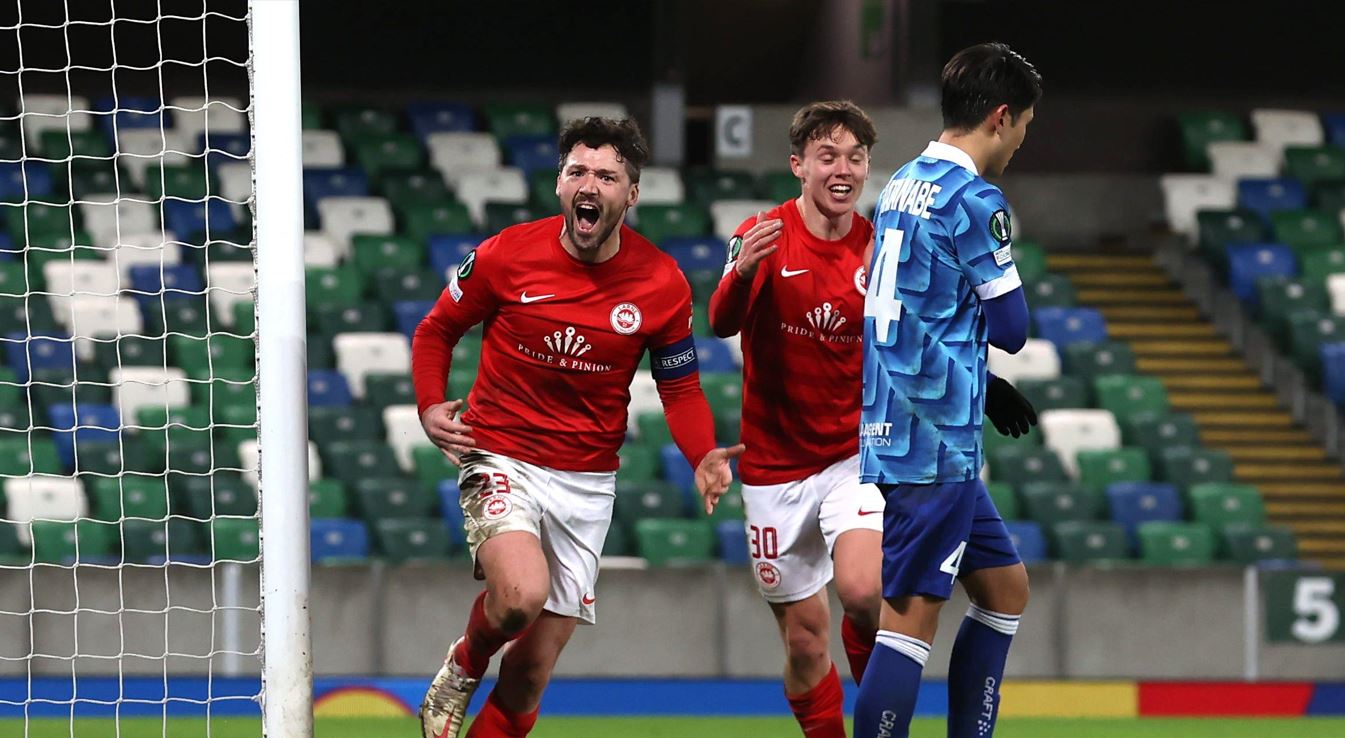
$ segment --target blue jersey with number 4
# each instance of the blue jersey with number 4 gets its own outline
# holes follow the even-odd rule
[[[928,484],[970,480],[978,476],[982,463],[981,436],[986,378],[987,328],[980,302],[1011,292],[1022,285],[1011,257],[1010,215],[1002,192],[980,177],[970,156],[954,146],[933,142],[923,153],[896,172],[882,193],[874,216],[875,244],[865,302],[863,364],[864,385],[861,425],[861,480],[881,484]]]

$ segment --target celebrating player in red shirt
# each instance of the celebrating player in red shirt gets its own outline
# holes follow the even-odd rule
[[[460,466],[461,501],[471,554],[487,588],[474,602],[464,636],[453,644],[420,709],[424,738],[457,738],[471,697],[494,654],[513,640],[501,663],[499,680],[467,736],[526,736],[535,722],[541,697],[557,659],[578,622],[594,623],[599,556],[611,521],[619,450],[626,431],[630,384],[646,349],[652,353],[653,372],[675,442],[696,470],[695,483],[709,510],[732,481],[729,463],[743,448],[715,449],[712,414],[700,388],[691,324],[691,290],[675,261],[623,224],[626,211],[638,201],[640,171],[649,148],[634,121],[589,118],[570,123],[560,135],[561,166],[556,187],[563,214],[503,230],[465,257],[439,301],[417,329],[412,346],[413,377],[423,426],[429,438]],[[470,409],[460,417],[461,399],[444,401],[452,350],[465,331],[484,320],[485,326],[479,375],[469,395]]]
[[[758,588],[774,610],[786,648],[785,691],[797,719],[809,738],[845,738],[840,680],[828,654],[829,615],[825,589],[833,574],[845,614],[842,632],[854,679],[858,683],[873,647],[879,610],[883,497],[875,486],[859,484],[858,439],[862,386],[861,372],[865,271],[873,234],[872,224],[854,210],[868,174],[870,151],[876,140],[875,126],[864,112],[850,102],[817,102],[798,110],[790,129],[792,171],[801,181],[802,195],[741,224],[731,241],[725,274],[710,302],[710,324],[721,338],[742,332],[744,382],[741,437],[747,448],[740,465],[749,541]]]

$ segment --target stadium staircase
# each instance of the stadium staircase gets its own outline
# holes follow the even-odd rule
[[[1140,372],[1160,378],[1167,390],[1174,411],[1190,412],[1198,424],[1203,445],[1226,450],[1234,460],[1236,480],[1260,488],[1270,522],[1288,525],[1297,536],[1300,556],[1335,569],[1345,569],[1345,470],[1289,414],[1251,368],[1163,270],[1146,254],[1118,253],[1047,253],[1048,270],[1067,275],[1077,290],[1078,304],[1093,306],[1105,316],[1110,337],[1131,342]]]

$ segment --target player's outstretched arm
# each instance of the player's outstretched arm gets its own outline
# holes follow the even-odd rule
[[[764,213],[758,213],[755,219],[744,222],[730,241],[728,262],[723,276],[709,303],[709,319],[715,336],[724,338],[737,334],[745,321],[753,286],[762,261],[779,249],[777,242],[783,230],[783,219],[765,219]]]

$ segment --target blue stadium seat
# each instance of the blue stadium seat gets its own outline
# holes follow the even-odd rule
[[[689,505],[699,503],[695,489],[695,482],[694,471],[677,446],[672,442],[661,447],[660,456],[664,473],[663,477],[679,489],[683,494],[685,502]]]
[[[1042,308],[1033,312],[1038,336],[1052,342],[1062,354],[1064,349],[1073,343],[1102,343],[1107,341],[1107,324],[1099,311],[1089,308]]]
[[[449,102],[414,102],[407,105],[406,112],[412,130],[422,141],[431,134],[437,132],[469,132],[475,130],[475,116],[471,107],[465,103]]]
[[[363,522],[349,519],[315,519],[311,521],[310,535],[311,557],[313,562],[320,562],[331,559],[361,559],[369,557],[369,538],[367,528]]]
[[[1174,485],[1165,483],[1139,482],[1119,482],[1108,486],[1105,491],[1110,507],[1112,520],[1124,527],[1133,552],[1138,552],[1138,528],[1140,524],[1152,521],[1182,521],[1184,512],[1180,493]]]
[[[503,143],[503,150],[508,162],[513,166],[523,170],[526,176],[537,170],[550,170],[554,172],[558,170],[559,156],[558,144],[556,138],[550,135],[519,135],[506,138]]]
[[[204,202],[197,202],[172,199],[166,199],[163,204],[165,224],[175,235],[177,239],[191,242],[208,233],[212,236],[219,237],[235,229],[238,225],[229,203],[213,195]]]
[[[308,371],[307,381],[309,407],[335,406],[340,407],[346,407],[352,404],[352,396],[345,375],[337,370],[322,370],[314,369]]]
[[[52,194],[54,184],[51,171],[46,163],[30,161],[25,163],[17,162],[0,162],[0,201],[14,202],[29,198],[44,197]]]
[[[484,240],[482,235],[475,234],[432,235],[428,240],[429,261],[432,269],[437,275],[446,279],[449,270],[456,268],[464,257]]]
[[[1324,378],[1324,390],[1328,397],[1339,406],[1345,409],[1345,343],[1327,343],[1320,346]]]
[[[1046,560],[1048,556],[1048,549],[1044,535],[1038,523],[1027,521],[1005,521],[1005,525],[1009,533],[1011,539],[1024,563],[1031,563]]]
[[[700,271],[723,271],[726,259],[726,246],[724,242],[714,237],[677,237],[665,239],[660,247],[675,259],[684,273]]]
[[[363,171],[357,168],[306,168],[303,172],[303,184],[306,215],[311,230],[317,225],[317,214],[316,203],[325,197],[346,196],[367,196],[369,192],[368,180]]]
[[[203,281],[199,272],[194,266],[186,264],[170,265],[145,264],[131,267],[130,272],[131,289],[137,292],[142,303],[151,300],[157,304],[161,291],[166,299],[185,297],[187,293],[202,293],[204,289]]]
[[[442,514],[451,539],[456,547],[465,544],[465,520],[461,509],[460,498],[460,489],[456,480],[448,479],[440,482],[438,486],[438,492],[440,497]]]
[[[77,414],[75,405],[61,403],[48,407],[48,415],[52,427],[56,429],[52,434],[59,458],[65,469],[74,469],[75,443],[96,442],[117,442],[120,423],[117,408],[111,405],[79,403]]]
[[[212,169],[219,164],[246,159],[251,149],[251,136],[247,133],[237,133],[203,132],[198,134],[196,144],[197,150],[204,152],[214,152],[214,157],[208,157],[208,164]]]
[[[59,334],[34,335],[30,338],[26,333],[15,332],[7,335],[6,346],[6,356],[9,366],[15,371],[18,382],[28,382],[30,377],[29,373],[30,369],[60,369],[73,372],[75,365],[73,339]]]
[[[172,127],[171,114],[161,111],[162,103],[159,98],[147,96],[103,96],[92,100],[93,110],[102,113],[112,113],[115,109],[115,115],[96,115],[100,127],[109,138],[115,135],[116,130],[126,130],[136,128],[149,128]]]
[[[1238,180],[1238,205],[1257,212],[1267,218],[1271,212],[1283,210],[1302,209],[1307,207],[1307,198],[1304,188],[1298,180],[1291,178],[1255,178]]]
[[[1345,148],[1345,112],[1340,113],[1327,113],[1322,115],[1322,121],[1326,142],[1331,145]]]
[[[393,304],[396,321],[397,330],[409,338],[414,336],[416,328],[422,320],[434,306],[435,301],[400,301]]]
[[[723,340],[713,337],[695,337],[695,343],[700,372],[710,373],[725,372],[729,373],[738,371],[738,367],[729,346]]]
[[[1277,276],[1293,277],[1298,273],[1296,256],[1289,247],[1276,244],[1245,244],[1225,247],[1228,257],[1230,286],[1241,302],[1254,309],[1258,301],[1257,280],[1262,277]]]
[[[720,557],[725,563],[730,564],[744,565],[750,562],[749,548],[747,539],[742,521],[724,521],[716,524],[716,532]]]

